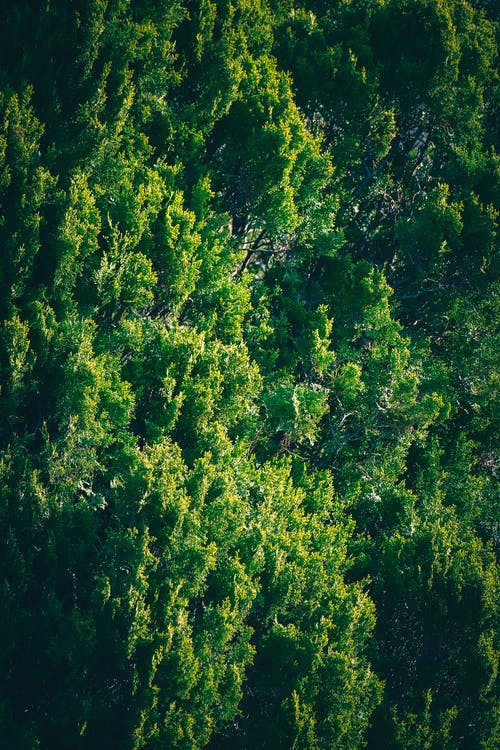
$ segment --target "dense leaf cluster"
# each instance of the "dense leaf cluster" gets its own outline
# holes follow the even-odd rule
[[[0,509],[2,536],[0,552],[0,745],[21,750],[201,748],[327,750],[494,750],[498,745],[498,543],[499,301],[498,13],[493,2],[463,0],[102,0],[4,1],[0,29]]]

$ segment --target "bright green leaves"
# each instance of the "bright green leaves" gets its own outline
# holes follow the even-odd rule
[[[311,716],[321,702],[322,664],[340,627],[334,651],[348,650],[352,657],[331,655],[332,664],[351,664],[349,678],[332,666],[328,686],[349,684],[356,674],[367,687],[362,721],[353,714],[354,692],[335,711],[359,743],[377,685],[361,653],[372,626],[373,610],[359,587],[344,584],[347,528],[341,520],[330,525],[331,492],[325,479],[302,477],[303,490],[296,487],[285,465],[254,466],[248,457],[260,428],[262,376],[242,337],[252,303],[248,280],[237,273],[245,243],[258,238],[281,253],[291,238],[329,232],[334,201],[326,195],[333,168],[318,139],[310,134],[291,95],[290,82],[270,58],[271,36],[266,7],[259,8],[260,30],[251,4],[200,7],[195,59],[189,59],[189,21],[178,7],[164,17],[122,4],[81,9],[79,25],[71,8],[61,22],[54,53],[64,47],[65,28],[79,59],[64,55],[69,77],[49,83],[44,70],[38,75],[37,112],[49,109],[43,98],[48,86],[53,109],[70,113],[65,137],[52,111],[47,113],[46,139],[26,100],[9,99],[1,151],[5,158],[6,220],[2,228],[13,254],[23,246],[30,258],[15,266],[3,285],[9,314],[3,332],[2,371],[11,393],[5,407],[21,421],[10,424],[11,453],[4,455],[5,513],[9,524],[8,591],[4,599],[22,634],[26,657],[6,674],[10,699],[3,734],[9,738],[19,715],[24,745],[202,748],[238,714],[243,696],[250,696],[246,675],[258,649],[265,660],[274,643],[288,643],[300,661],[298,672],[283,649],[278,672],[292,669],[290,687],[270,704],[280,712],[284,737],[297,732],[292,705],[296,695],[303,715]],[[284,431],[298,441],[313,442],[328,405],[322,382],[331,363],[330,324],[325,307],[312,317],[303,349],[316,380],[310,385],[282,377],[288,390],[269,411],[286,412]],[[180,80],[169,32],[182,20],[176,34],[187,78],[175,99],[166,95]],[[324,728],[330,719],[327,707],[314,733],[335,738],[345,730]],[[33,628],[22,615],[35,603],[43,623]],[[46,158],[58,173],[59,189],[42,165]],[[25,697],[20,689],[31,665],[34,678]],[[256,717],[264,704],[260,698],[244,710]],[[8,660],[16,647],[9,629]],[[15,271],[17,290],[9,299]],[[35,266],[42,247],[44,264]],[[16,586],[16,567],[24,577]],[[329,601],[335,587],[339,602]]]
[[[32,364],[33,354],[30,358],[30,344],[28,335],[29,329],[28,325],[20,320],[19,316],[16,315],[12,318],[4,322],[2,333],[3,352],[5,360],[2,376],[2,380],[6,393],[3,394],[4,398],[9,391],[13,394],[19,390],[26,374],[29,374]]]
[[[147,679],[156,696],[154,704],[144,706],[141,734],[146,743],[150,732],[173,747],[201,746],[206,743],[217,721],[231,716],[235,709],[245,665],[252,654],[247,643],[249,632],[243,623],[248,607],[248,597],[253,598],[255,590],[243,567],[234,556],[234,542],[217,530],[219,520],[223,521],[225,513],[210,513],[210,499],[205,495],[213,482],[220,484],[222,477],[207,456],[204,464],[207,480],[204,491],[187,494],[185,486],[186,473],[179,450],[164,441],[145,453],[143,479],[145,492],[141,505],[141,519],[148,527],[147,589],[143,593],[145,610],[150,612],[156,627],[145,630],[154,650],[150,651],[151,665]],[[217,502],[221,511],[239,499],[228,486],[227,491],[217,492]],[[243,516],[230,534],[239,536],[245,511],[239,503]],[[228,588],[222,588],[215,583],[222,576]],[[226,566],[231,567],[231,575],[225,576]],[[219,551],[219,543],[225,548]]]
[[[96,205],[95,198],[83,173],[77,172],[72,179],[69,191],[68,204],[59,232],[60,250],[60,257],[54,280],[54,285],[63,299],[71,295],[77,280],[81,282],[81,277],[84,266],[85,259],[98,251],[101,226],[101,217]]]
[[[185,3],[82,1],[76,4],[48,3],[33,26],[22,5],[8,2],[0,35],[0,240],[2,246],[0,360],[1,406],[0,511],[6,542],[0,553],[4,581],[0,588],[2,648],[1,737],[14,747],[148,749],[355,748],[494,748],[498,576],[492,549],[497,537],[498,352],[496,266],[498,174],[493,121],[498,90],[493,24],[472,3],[444,0],[311,3],[190,0]]]
[[[20,412],[26,405],[26,392],[30,390],[30,378],[36,358],[34,351],[30,344],[29,325],[16,314],[9,319],[4,321],[0,331],[0,410],[2,425],[1,432],[8,440],[9,433],[23,427]]]
[[[411,362],[408,340],[403,337],[400,326],[391,316],[390,301],[391,291],[383,275],[365,263],[356,263],[350,258],[320,256],[317,260],[300,262],[280,274],[278,269],[269,273],[264,285],[255,291],[256,305],[261,324],[253,328],[254,317],[249,319],[249,341],[262,369],[270,374],[265,397],[263,435],[267,427],[281,450],[297,450],[305,456],[313,443],[317,443],[324,462],[334,462],[342,475],[352,481],[352,461],[358,466],[360,454],[375,463],[390,445],[393,450],[401,439],[408,447],[407,434],[419,416],[419,366]],[[265,304],[271,313],[269,317],[262,315],[259,308]],[[304,285],[303,276],[310,276]]]
[[[153,290],[156,284],[157,277],[153,270],[151,261],[142,253],[129,250],[131,243],[129,238],[111,225],[109,229],[110,246],[109,253],[105,252],[102,257],[99,268],[95,271],[94,278],[96,297],[98,301],[98,309],[105,319],[112,320],[123,313],[136,314],[150,307],[154,298]]]
[[[249,362],[245,345],[223,344],[194,329],[179,325],[168,328],[161,321],[123,321],[118,333],[117,342],[123,352],[124,376],[137,387],[136,427],[139,434],[148,440],[175,429],[178,443],[189,452],[196,454],[212,447],[212,440],[225,442],[224,437],[226,430],[235,431],[237,426],[241,438],[245,437],[245,424],[254,425],[256,410],[254,401],[259,391],[260,380],[257,368]]]
[[[185,60],[187,72],[179,92],[184,106],[181,115],[183,122],[179,129],[181,148],[187,146],[186,156],[195,156],[218,120],[225,115],[238,94],[238,90],[243,74],[243,65],[248,59],[259,58],[269,52],[272,42],[271,17],[265,3],[242,0],[235,2],[220,2],[216,4],[203,1],[189,3],[190,23],[182,24],[177,34],[178,46],[182,51],[181,59]]]
[[[330,341],[333,325],[333,321],[328,316],[328,309],[326,305],[320,305],[316,311],[314,323],[313,337],[310,349],[310,356],[313,372],[320,378],[327,374],[335,359],[335,355],[330,348]]]
[[[183,197],[181,193],[175,193],[159,216],[155,228],[155,259],[159,275],[159,298],[171,310],[174,315],[179,313],[180,309],[196,288],[200,272],[200,266],[201,262],[197,252],[201,239],[195,228],[195,215],[184,208],[183,203]]]
[[[348,362],[340,367],[335,378],[335,389],[339,396],[344,409],[348,409],[354,406],[358,399],[361,395],[365,388],[364,384],[361,377],[362,371],[361,367],[356,362]]]
[[[452,739],[450,729],[457,712],[455,708],[448,709],[434,718],[431,713],[432,701],[432,691],[428,690],[422,697],[421,702],[423,707],[419,713],[410,713],[403,717],[399,716],[396,708],[391,711],[395,727],[395,733],[396,747],[418,750],[425,747],[429,750],[440,748],[444,750],[451,747]]]
[[[359,743],[368,716],[378,697],[378,684],[362,655],[363,644],[373,625],[373,612],[370,602],[358,586],[346,586],[343,579],[346,562],[347,527],[339,520],[324,524],[331,512],[331,487],[324,476],[305,477],[294,486],[291,480],[288,462],[276,461],[258,470],[247,467],[241,472],[242,486],[250,495],[254,509],[251,537],[258,541],[261,558],[260,587],[250,619],[255,629],[254,643],[256,650],[254,666],[249,670],[241,720],[215,740],[215,746],[241,748],[252,746],[269,747],[303,747],[314,748],[323,746],[354,747]]]
[[[236,100],[225,118],[217,123],[212,140],[218,179],[214,181],[215,188],[222,192],[223,206],[232,218],[233,232],[245,242],[246,249],[255,251],[266,246],[268,250],[277,250],[297,232],[311,233],[315,208],[322,197],[333,212],[333,205],[329,198],[323,195],[332,173],[330,161],[320,148],[320,141],[308,133],[291,96],[289,79],[277,70],[271,59],[264,57],[257,60],[246,60],[244,66],[244,74]],[[326,228],[329,223],[325,206],[322,215]]]
[[[135,384],[137,402],[136,431],[147,440],[159,437],[163,432],[172,430],[178,418],[181,406],[185,398],[182,386],[184,379],[188,377],[203,347],[203,337],[181,327],[169,331],[162,322],[133,320],[124,320],[117,331],[117,343],[120,347],[124,364],[123,373],[127,379]]]
[[[0,138],[3,176],[0,182],[0,234],[3,250],[3,262],[0,274],[1,303],[4,316],[9,316],[13,306],[17,306],[35,293],[33,288],[44,274],[43,264],[37,256],[40,248],[44,213],[50,200],[54,198],[55,180],[41,163],[40,142],[43,132],[43,126],[36,117],[30,103],[32,90],[26,87],[21,95],[4,93],[0,98]]]
[[[254,402],[260,388],[260,378],[257,368],[249,361],[247,351],[235,345],[223,346],[217,342],[209,344],[198,359],[189,378],[185,383],[186,404],[179,423],[179,439],[189,452],[199,442],[196,452],[203,448],[208,449],[220,442],[223,449],[225,431],[237,432],[243,438],[247,436],[247,429],[255,426],[256,408]]]
[[[319,422],[328,411],[327,396],[326,390],[318,387],[289,383],[284,382],[276,387],[264,397],[264,406],[269,427],[272,431],[281,435],[281,445],[285,450],[292,445],[303,442],[314,443],[317,436]]]

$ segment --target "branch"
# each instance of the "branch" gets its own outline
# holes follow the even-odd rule
[[[439,291],[443,286],[437,285],[427,289],[423,289],[413,294],[400,295],[398,298],[400,300],[408,300],[420,298],[421,296]]]

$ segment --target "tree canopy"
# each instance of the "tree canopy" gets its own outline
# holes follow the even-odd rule
[[[326,750],[496,750],[500,735],[498,704],[498,617],[499,321],[498,228],[500,208],[498,10],[487,0],[85,0],[34,2],[5,0],[0,28],[0,570],[0,745],[21,750],[95,749]]]

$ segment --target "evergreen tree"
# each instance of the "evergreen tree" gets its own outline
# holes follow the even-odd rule
[[[11,748],[298,748],[493,749],[498,742],[498,185],[498,16],[493,3],[451,0],[321,2],[315,0],[57,1],[46,3],[6,2],[0,34],[0,514],[2,531],[0,745]]]

